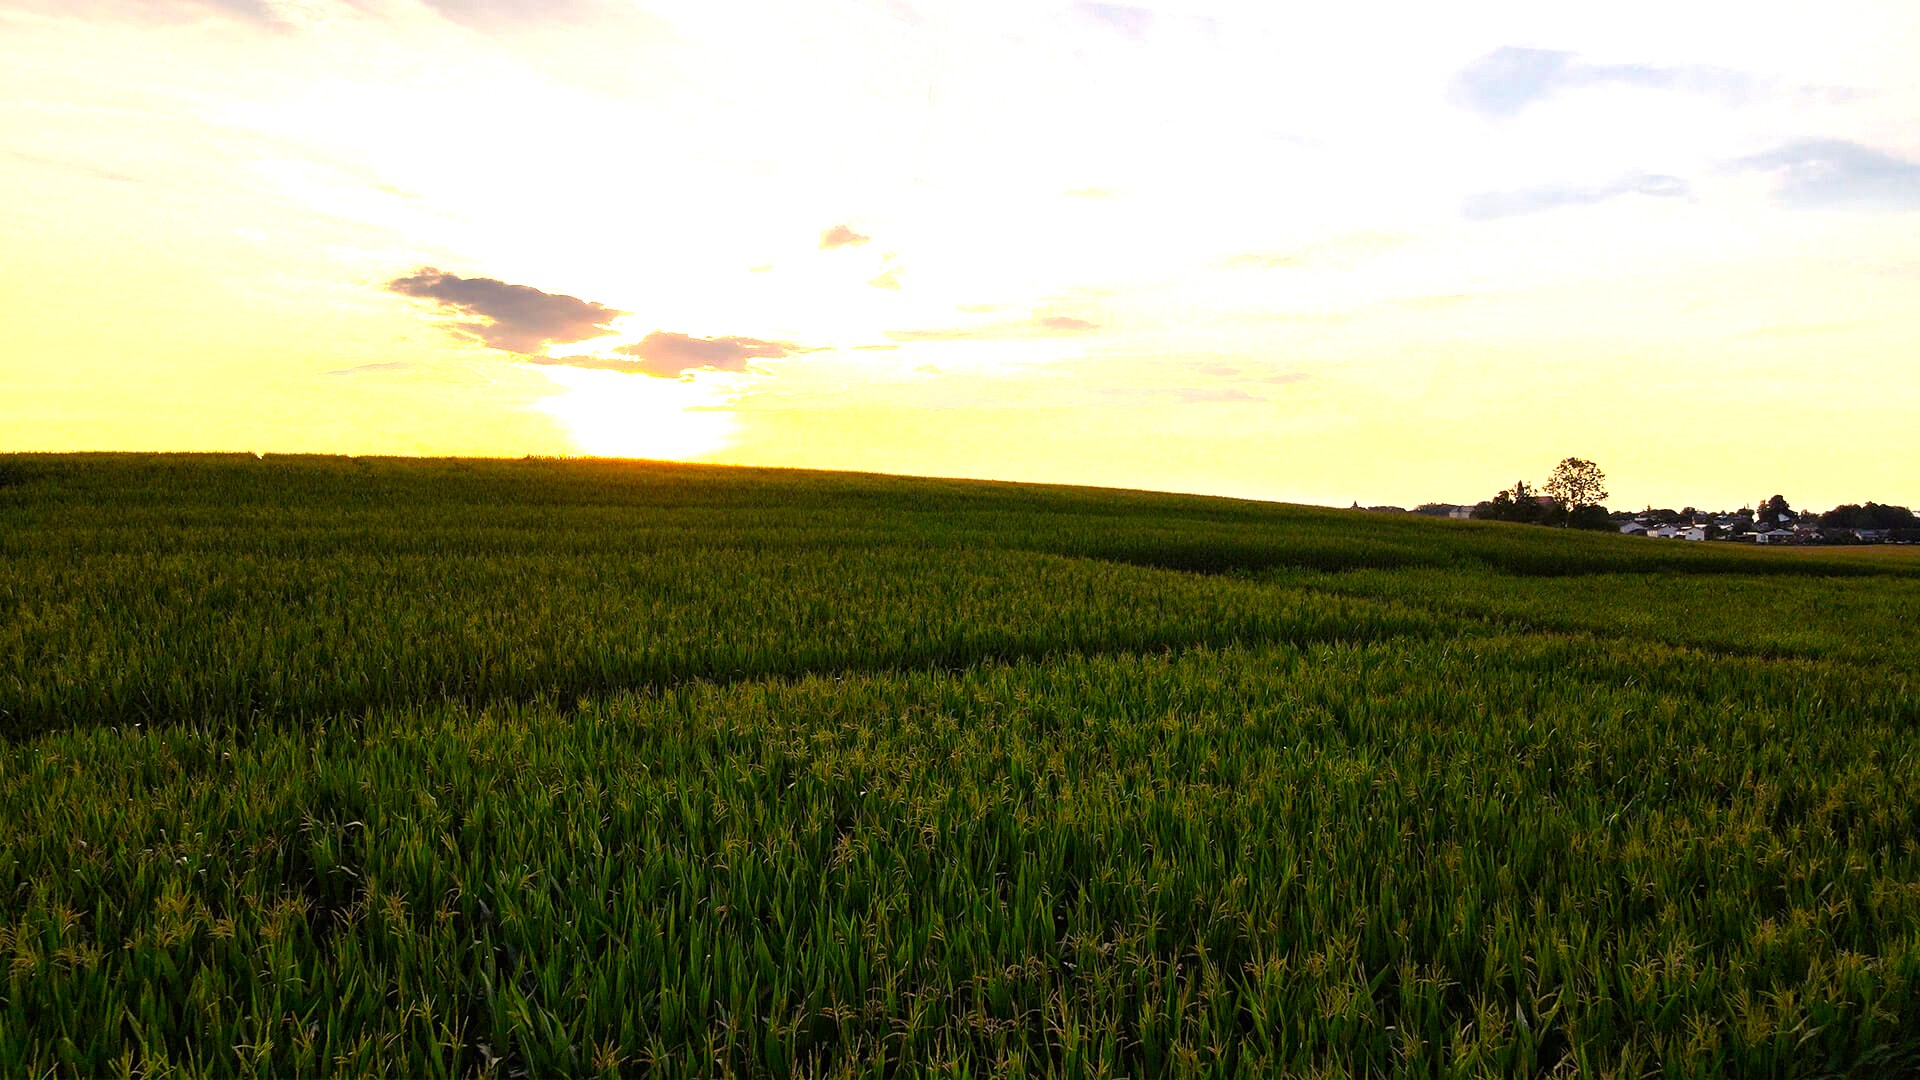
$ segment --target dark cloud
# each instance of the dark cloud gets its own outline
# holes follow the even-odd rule
[[[552,358],[531,357],[533,363],[625,372],[667,378],[679,377],[692,370],[747,371],[750,360],[780,358],[810,350],[788,343],[767,341],[745,337],[700,338],[680,333],[655,331],[638,343],[614,349],[625,358],[581,356]]]
[[[1087,17],[1107,25],[1128,36],[1138,38],[1144,36],[1151,27],[1154,20],[1154,14],[1151,10],[1129,5],[1099,2],[1085,2],[1075,3],[1075,10]]]
[[[823,250],[828,250],[848,246],[857,246],[869,242],[871,237],[857,232],[847,225],[839,224],[823,232],[818,246]]]
[[[1509,117],[1564,90],[1611,85],[1715,93],[1738,101],[1751,96],[1759,85],[1753,77],[1739,72],[1704,66],[1661,66],[1637,64],[1588,64],[1570,52],[1504,46],[1472,63],[1457,76],[1452,87],[1453,100],[1488,117]]]
[[[386,288],[401,295],[430,301],[443,312],[470,318],[453,326],[464,335],[497,349],[523,354],[536,354],[548,344],[569,344],[610,334],[610,320],[629,313],[567,295],[552,294],[529,286],[511,284],[492,278],[465,278],[429,267],[389,282]]]
[[[1653,174],[1638,174],[1601,186],[1574,186],[1556,185],[1472,195],[1465,200],[1462,208],[1464,216],[1473,220],[1488,220],[1537,213],[1566,207],[1595,204],[1629,194],[1668,197],[1686,196],[1690,190],[1686,182],[1676,177]]]
[[[793,344],[736,336],[716,338],[698,338],[683,334],[656,331],[635,345],[625,346],[616,351],[639,358],[650,366],[649,374],[677,374],[692,369],[708,369],[730,371],[745,371],[749,360],[765,358],[782,358],[800,350]]]
[[[1833,139],[1803,139],[1733,162],[1735,170],[1765,172],[1778,176],[1777,201],[1788,207],[1813,209],[1896,210],[1920,210],[1920,163],[1848,141]]]

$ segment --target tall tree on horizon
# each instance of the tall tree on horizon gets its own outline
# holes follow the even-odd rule
[[[1577,511],[1584,507],[1599,505],[1607,496],[1604,472],[1592,461],[1569,456],[1558,464],[1546,483],[1546,492],[1564,507],[1563,527],[1570,524]]]

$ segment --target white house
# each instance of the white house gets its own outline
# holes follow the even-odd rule
[[[1783,529],[1773,529],[1757,533],[1754,538],[1756,543],[1779,543],[1790,542],[1795,538],[1795,534],[1791,531]]]
[[[1629,522],[1619,527],[1619,531],[1623,534],[1630,535],[1637,535],[1646,533],[1648,531],[1646,526],[1638,522]]]

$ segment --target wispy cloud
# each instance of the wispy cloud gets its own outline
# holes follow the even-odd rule
[[[615,348],[618,357],[576,356],[566,357],[531,357],[532,363],[615,371],[676,379],[693,370],[746,372],[754,359],[777,359],[812,350],[787,342],[777,342],[738,336],[702,338],[680,333],[656,331],[634,344]]]
[[[274,5],[266,0],[198,0],[185,6],[209,9],[236,17],[266,23],[275,23],[279,21]]]
[[[1244,252],[1226,257],[1217,264],[1225,269],[1244,270],[1269,270],[1311,265],[1350,266],[1404,247],[1409,243],[1409,236],[1395,232],[1366,230],[1336,236],[1297,248],[1285,250]]]
[[[1069,333],[1080,333],[1089,332],[1099,329],[1099,325],[1090,321],[1068,316],[1047,316],[1036,319],[1036,324],[1045,330]]]
[[[885,336],[896,342],[1038,338],[1078,336],[1099,331],[1100,325],[1090,321],[1064,315],[1036,316],[1028,320],[999,322],[960,327],[885,331]]]
[[[421,0],[424,4],[449,19],[465,23],[547,22],[578,26],[583,19],[592,18],[602,27],[605,18],[622,14],[624,5],[603,0],[541,0],[537,3],[530,3],[525,0]]]
[[[327,371],[322,374],[330,376],[347,376],[375,374],[407,370],[413,367],[412,363],[404,361],[393,361],[364,364],[346,368]]]
[[[610,334],[610,321],[627,313],[600,304],[490,278],[467,278],[428,267],[388,282],[387,289],[398,294],[431,302],[440,312],[466,319],[450,326],[456,333],[497,349],[522,354],[535,354],[549,344],[570,344]]]
[[[1222,261],[1221,265],[1228,269],[1276,269],[1300,265],[1306,261],[1304,256],[1297,252],[1248,252],[1231,256]]]
[[[1636,194],[1659,197],[1678,197],[1687,195],[1690,189],[1685,181],[1673,176],[1641,173],[1606,184],[1594,186],[1570,185],[1549,185],[1523,189],[1475,194],[1463,201],[1462,213],[1471,220],[1488,220],[1543,212],[1567,207],[1596,204],[1622,196]]]
[[[621,5],[600,0],[543,0],[539,3],[529,3],[524,0],[420,0],[421,5],[449,20],[478,28],[495,28],[510,24],[523,25],[542,21],[577,25],[591,18],[604,29],[607,19],[617,18],[625,12]],[[156,9],[201,8],[244,19],[270,24],[290,22],[282,7],[298,8],[303,5],[275,3],[271,0],[174,0],[146,5]],[[352,6],[376,14],[380,7],[363,0],[352,0]]]
[[[902,287],[898,277],[898,271],[889,269],[870,279],[866,283],[872,287],[898,291]]]
[[[1775,197],[1783,205],[1801,209],[1920,210],[1920,163],[1846,140],[1810,138],[1792,142],[1766,152],[1739,159],[1731,165],[1736,171],[1765,172],[1779,177]]]
[[[1062,193],[1064,197],[1068,198],[1090,200],[1111,200],[1118,197],[1118,193],[1110,188],[1098,186],[1087,186],[1068,189]]]
[[[0,152],[0,157],[43,168],[53,169],[81,176],[118,183],[138,184],[143,182],[140,178],[132,175],[84,163],[55,158],[51,158],[12,151]]]
[[[1185,404],[1208,404],[1258,402],[1266,399],[1240,388],[1226,387],[1224,388],[1184,388],[1174,391],[1175,400]]]
[[[871,237],[857,232],[845,224],[838,224],[824,231],[820,239],[819,246],[822,250],[836,249],[841,247],[862,245],[870,241]]]
[[[1463,69],[1452,84],[1452,100],[1485,116],[1513,117],[1530,106],[1564,91],[1595,86],[1625,86],[1716,94],[1738,102],[1752,96],[1762,85],[1751,74],[1708,66],[1661,66],[1641,64],[1595,64],[1583,62],[1572,52],[1508,46],[1496,50]]]
[[[1130,37],[1137,38],[1143,37],[1154,23],[1154,12],[1148,9],[1130,5],[1083,0],[1074,5],[1074,9],[1082,15],[1112,28]]]

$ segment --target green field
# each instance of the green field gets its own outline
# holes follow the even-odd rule
[[[1920,558],[1770,551],[1135,492],[614,462],[120,456],[0,458],[0,1075],[1562,1075],[1890,1075],[1920,1071]]]

